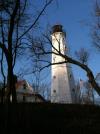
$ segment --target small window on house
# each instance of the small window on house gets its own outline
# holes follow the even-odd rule
[[[25,91],[26,87],[26,84],[23,84],[23,88]]]
[[[23,96],[23,101],[24,103],[26,99],[24,95]]]

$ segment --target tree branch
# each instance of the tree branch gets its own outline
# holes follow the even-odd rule
[[[51,63],[50,63],[47,65],[41,68],[40,71],[42,71],[44,69],[49,67],[53,65],[57,65],[61,64],[68,63],[67,61],[63,61],[63,62]]]
[[[16,17],[19,5],[19,2],[21,1],[17,0],[16,0],[16,4],[12,14],[11,17],[10,22],[10,26],[8,34],[8,47],[11,51],[12,47],[12,37],[14,28],[15,24],[14,26],[15,17]]]
[[[20,39],[31,30],[32,27],[36,24],[40,17],[48,6],[52,3],[53,0],[49,0],[48,3],[46,0],[46,3],[42,9],[33,23],[32,25],[31,23],[31,26],[18,38]]]
[[[68,61],[67,62],[77,65],[83,69],[83,71],[84,69],[87,74],[88,79],[89,77],[89,81],[94,89],[96,90],[99,95],[100,95],[100,88],[98,84],[96,82],[94,76],[92,72],[88,66],[77,61],[65,55],[61,54],[59,55],[62,56],[64,58],[66,58],[64,59]]]
[[[3,51],[7,60],[8,63],[8,51],[5,45],[0,42],[0,47]]]

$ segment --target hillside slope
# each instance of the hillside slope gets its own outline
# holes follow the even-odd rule
[[[96,134],[100,134],[100,107],[96,106],[83,105],[67,104],[66,105],[45,103],[37,103],[39,104],[33,103],[26,103],[21,104],[12,104],[6,105],[8,104],[2,105],[0,105],[0,134],[6,133],[13,134],[20,134],[18,133],[25,134],[34,134],[41,133],[46,134],[50,133],[61,134],[69,134],[75,132],[73,133],[80,134],[92,134],[90,133]]]

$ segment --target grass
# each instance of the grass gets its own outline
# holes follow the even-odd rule
[[[8,104],[0,105],[0,134],[6,133],[13,134],[20,134],[18,133],[25,134],[32,134],[43,133],[49,134],[47,133],[53,134],[51,133],[64,134],[68,134],[72,133],[79,134],[100,134],[100,108],[99,106],[87,105],[66,104],[59,104],[41,103],[21,103],[17,104],[12,104],[6,105]]]

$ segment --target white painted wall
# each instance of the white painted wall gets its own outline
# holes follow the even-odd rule
[[[72,87],[70,84],[74,83],[69,76],[70,73],[72,76],[72,73],[69,68],[67,64],[60,64],[58,65],[53,65],[51,68],[51,74],[52,72],[51,77],[52,81],[51,86],[51,102],[58,103],[72,103],[72,91],[71,87]],[[65,34],[62,32],[56,32],[51,35],[52,39],[52,43],[54,47],[55,47],[58,51],[60,47],[60,49],[63,54],[65,54]],[[52,63],[55,63],[64,61],[64,59],[60,56],[53,54],[52,55]],[[55,52],[56,52],[56,49],[55,51],[53,47],[52,46],[52,51]],[[70,81],[71,79],[71,83]]]

